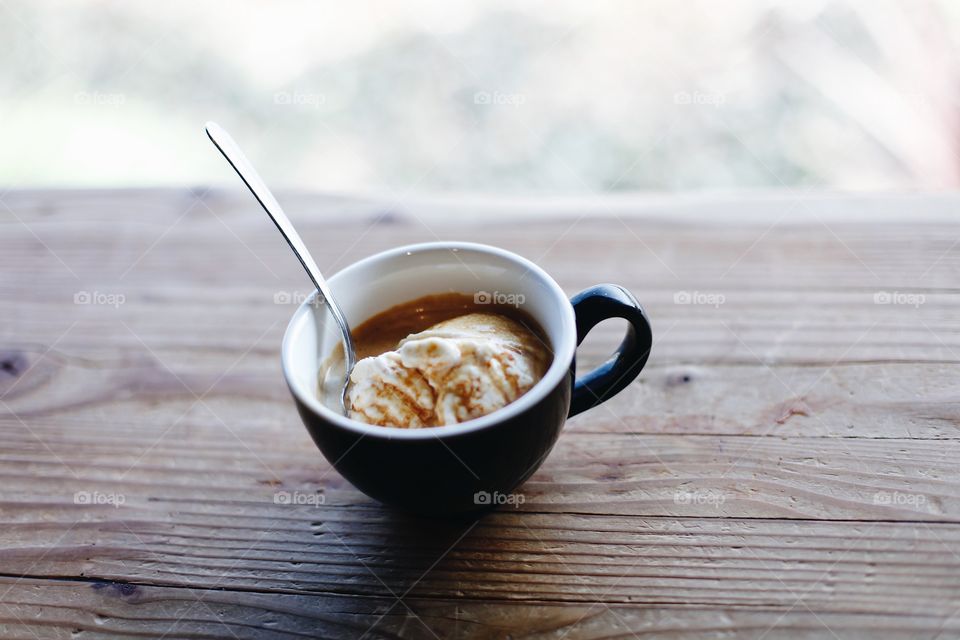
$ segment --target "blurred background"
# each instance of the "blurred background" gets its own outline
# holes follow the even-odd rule
[[[589,193],[629,190],[686,191],[772,188],[866,190],[956,188],[960,179],[958,56],[960,3],[951,0],[717,1],[383,2],[120,1],[0,0],[0,188],[43,186],[120,186],[236,184],[201,132],[204,121],[214,119],[231,131],[273,185],[329,191],[409,190],[430,192]]]

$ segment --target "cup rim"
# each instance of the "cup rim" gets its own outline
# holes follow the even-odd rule
[[[474,251],[498,256],[516,264],[523,272],[523,277],[535,276],[544,284],[558,302],[561,317],[561,333],[553,345],[553,359],[545,375],[528,391],[516,400],[493,412],[458,424],[414,429],[371,425],[348,418],[329,408],[320,400],[318,394],[307,388],[293,375],[290,359],[294,343],[293,331],[305,314],[311,313],[318,292],[314,291],[295,311],[284,332],[281,349],[282,370],[288,386],[298,400],[329,423],[360,435],[392,439],[415,440],[457,436],[484,430],[520,414],[534,406],[549,394],[569,372],[576,348],[576,324],[573,308],[564,292],[551,276],[533,262],[509,251],[488,245],[466,242],[430,242],[402,246],[377,253],[346,266],[327,280],[333,286],[337,278],[348,271],[415,252],[446,250]],[[553,343],[555,336],[549,336]]]

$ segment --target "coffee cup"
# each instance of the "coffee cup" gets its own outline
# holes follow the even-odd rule
[[[649,321],[637,300],[625,288],[610,284],[596,285],[568,299],[558,284],[534,262],[502,249],[473,243],[435,242],[391,249],[356,262],[328,279],[328,284],[352,327],[392,307],[428,295],[455,293],[471,294],[478,301],[512,301],[537,322],[553,361],[540,381],[513,402],[486,415],[458,424],[418,429],[370,425],[350,419],[321,400],[318,376],[322,363],[338,349],[339,338],[331,316],[315,294],[298,306],[286,330],[282,346],[282,370],[301,418],[322,454],[345,479],[369,496],[385,504],[418,513],[447,514],[474,511],[517,500],[514,491],[539,468],[555,444],[566,419],[598,405],[627,387],[645,366],[653,340]],[[613,317],[627,320],[626,334],[616,351],[602,365],[582,375],[576,375],[575,350],[594,325]]]

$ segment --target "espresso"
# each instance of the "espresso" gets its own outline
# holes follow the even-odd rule
[[[519,323],[534,334],[548,353],[551,349],[543,331],[529,314],[513,305],[478,303],[473,295],[457,293],[446,293],[425,296],[390,308],[370,318],[354,329],[352,333],[357,359],[380,355],[395,348],[407,336],[421,332],[439,323],[472,313],[494,314],[504,316]]]
[[[545,374],[552,360],[552,351],[542,330],[530,315],[515,306],[479,302],[471,294],[447,293],[422,297],[393,307],[372,317],[354,329],[352,334],[357,357],[347,395],[347,410],[349,418],[372,425],[406,428],[438,427],[456,424],[486,415],[511,403],[531,389]],[[328,385],[326,402],[339,401]],[[321,381],[326,377],[321,367]]]

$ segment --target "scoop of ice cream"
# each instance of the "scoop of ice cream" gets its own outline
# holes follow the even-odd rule
[[[547,350],[538,337],[516,320],[497,314],[473,313],[442,322],[402,340],[396,350],[360,360],[353,368],[348,396],[351,418],[370,424],[411,428],[450,425],[483,416],[512,402],[524,394],[541,379],[548,365]]]

